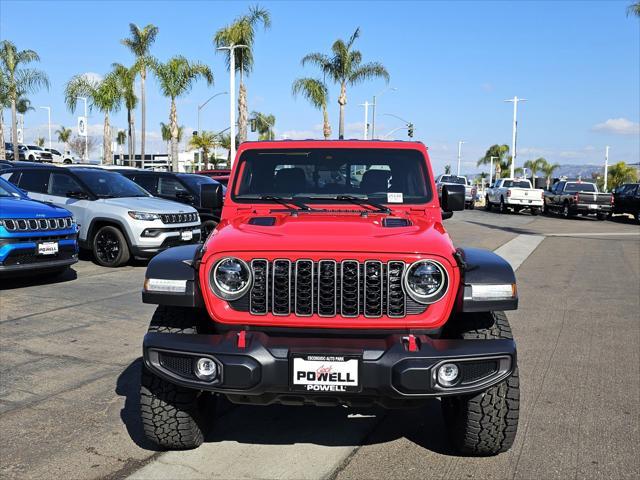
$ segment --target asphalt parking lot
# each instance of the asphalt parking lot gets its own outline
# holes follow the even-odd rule
[[[465,458],[456,455],[446,441],[437,399],[418,410],[384,411],[351,411],[343,408],[226,406],[220,414],[217,427],[201,448],[188,452],[158,452],[143,439],[137,416],[141,342],[154,307],[142,304],[139,293],[144,275],[144,262],[111,271],[84,259],[66,276],[51,284],[32,280],[3,281],[0,304],[0,478],[42,478],[336,478],[525,478],[639,478],[640,474],[640,227],[625,219],[603,222],[579,218],[572,220],[466,211],[445,222],[455,244],[496,249],[521,236],[542,235],[541,242],[517,269],[521,308],[509,315],[518,346],[522,391],[520,427],[514,448],[494,458]]]

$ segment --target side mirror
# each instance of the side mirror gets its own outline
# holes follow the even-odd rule
[[[208,210],[218,210],[222,208],[223,202],[223,188],[221,184],[218,183],[214,184],[210,183],[208,184],[202,184],[200,187],[200,204],[201,208]]]
[[[86,192],[82,191],[69,191],[65,194],[68,198],[81,199],[87,199],[89,198]]]
[[[465,197],[465,186],[457,184],[455,185],[443,185],[441,200],[441,207],[444,212],[464,211]]]

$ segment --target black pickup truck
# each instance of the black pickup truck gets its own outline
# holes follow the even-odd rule
[[[550,190],[544,192],[544,200],[543,209],[546,214],[550,213],[559,214],[566,218],[572,217],[576,215],[596,215],[599,220],[605,220],[612,211],[613,207],[613,196],[608,193],[599,193],[597,187],[594,183],[578,181],[567,181],[563,180],[555,183]]]
[[[640,224],[640,183],[628,183],[620,186],[613,190],[614,202],[613,214],[629,214],[633,215],[636,221]]]

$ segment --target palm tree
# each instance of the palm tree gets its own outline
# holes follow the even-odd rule
[[[160,122],[162,140],[167,143],[167,154],[170,159],[170,154],[171,130],[170,125],[163,122]],[[178,144],[182,142],[183,135],[185,126],[178,126],[178,135],[177,140]]]
[[[150,54],[150,47],[155,41],[159,28],[151,24],[147,25],[142,29],[135,24],[131,23],[129,25],[131,37],[121,40],[121,43],[129,49],[136,56],[136,61],[132,69],[135,73],[140,75],[141,83],[140,85],[141,91],[141,157],[143,161],[145,154],[146,131],[146,99],[145,82],[147,74],[147,69],[152,67],[155,61]]]
[[[37,137],[35,142],[38,147],[43,148],[45,144],[46,141],[44,137]]]
[[[208,169],[209,156],[209,152],[213,149],[218,142],[214,133],[205,131],[196,133],[198,134],[193,135],[189,141],[189,147],[195,149],[202,151],[202,158],[204,161],[204,170]]]
[[[323,133],[325,140],[328,140],[331,134],[331,128],[327,111],[328,95],[328,89],[324,82],[318,79],[308,78],[300,78],[295,80],[292,86],[292,94],[294,97],[301,93],[316,108],[322,110],[323,116]]]
[[[275,116],[271,114],[267,115],[256,111],[253,111],[251,115],[252,116],[251,121],[257,131],[259,135],[258,140],[274,140],[275,136],[273,130],[276,120]]]
[[[627,7],[627,16],[632,15],[639,17],[640,17],[640,2],[636,1]]]
[[[34,111],[35,109],[31,104],[30,100],[24,97],[19,97],[16,103],[16,109],[17,113],[22,114],[24,114],[23,115],[29,111]]]
[[[125,107],[127,111],[127,120],[128,124],[127,133],[128,155],[130,162],[135,159],[135,109],[139,100],[135,94],[135,80],[137,73],[135,66],[132,68],[128,68],[123,65],[115,62],[112,66],[123,98]]]
[[[118,144],[119,148],[119,159],[121,166],[123,163],[123,145],[126,143],[127,139],[127,133],[123,130],[118,130],[116,137],[116,143]]]
[[[57,135],[58,141],[63,143],[65,152],[69,151],[68,150],[68,143],[70,138],[72,134],[72,130],[70,128],[66,128],[62,126],[54,132]]]
[[[14,158],[19,159],[19,149],[17,135],[17,113],[16,104],[20,96],[29,93],[34,93],[42,87],[49,88],[49,81],[47,75],[42,71],[32,68],[26,67],[28,64],[41,61],[39,56],[34,50],[17,50],[15,44],[7,40],[0,42],[0,65],[1,79],[3,84],[4,96],[8,99],[12,114],[12,140],[14,152]]]
[[[543,173],[546,178],[546,189],[548,190],[550,187],[551,180],[553,175],[553,173],[560,165],[556,163],[552,164],[546,161],[545,162],[542,166],[541,166],[539,170]]]
[[[477,165],[478,166],[491,164],[491,157],[495,157],[493,161],[495,172],[494,178],[500,178],[502,172],[506,172],[509,170],[510,162],[510,157],[507,156],[509,149],[508,145],[501,145],[495,144],[490,146],[483,157],[478,160]]]
[[[451,173],[451,166],[452,165],[449,164],[445,165],[444,169],[444,173],[448,175]]]
[[[247,137],[248,108],[247,101],[247,92],[243,77],[252,71],[254,61],[252,49],[254,44],[256,27],[261,23],[265,30],[271,27],[271,17],[269,11],[258,6],[254,6],[249,8],[249,13],[236,18],[232,23],[220,29],[215,33],[213,41],[216,47],[222,47],[236,45],[245,45],[246,48],[234,48],[235,70],[240,73],[238,100],[238,131],[240,142],[246,141]],[[230,50],[226,50],[227,54],[227,68],[230,68]]]
[[[532,178],[532,183],[535,189],[536,181],[535,183],[536,177],[536,173],[540,171],[543,166],[547,163],[546,158],[540,157],[534,160],[529,160],[524,162],[523,166],[531,170]]]
[[[347,100],[346,90],[348,86],[353,86],[365,80],[383,77],[388,84],[390,76],[385,67],[380,62],[370,62],[362,65],[362,52],[352,49],[356,39],[361,35],[358,27],[346,43],[341,39],[336,40],[331,48],[332,52],[331,56],[320,53],[311,53],[302,58],[302,66],[310,63],[318,66],[323,73],[340,86],[340,93],[338,100],[340,110],[339,123],[339,138],[344,139],[344,117]]]
[[[74,76],[67,84],[65,88],[65,103],[71,112],[75,111],[77,104],[77,97],[86,97],[90,109],[96,108],[104,114],[103,143],[103,152],[105,163],[109,164],[113,164],[112,146],[112,138],[109,117],[109,113],[118,111],[121,105],[122,99],[122,93],[119,87],[117,77],[112,71],[101,80],[90,77],[84,74]]]
[[[608,171],[607,180],[608,188],[611,189],[615,188],[625,183],[634,183],[638,181],[638,175],[636,169],[632,166],[628,165],[624,162],[619,162],[609,167]]]
[[[169,119],[171,135],[171,155],[172,167],[174,171],[178,171],[178,153],[179,131],[175,98],[180,97],[189,92],[192,86],[194,81],[201,77],[207,81],[208,85],[212,85],[214,80],[213,75],[209,67],[199,62],[190,62],[184,57],[179,55],[170,59],[165,63],[153,63],[153,69],[158,81],[163,95],[171,99],[171,103]]]

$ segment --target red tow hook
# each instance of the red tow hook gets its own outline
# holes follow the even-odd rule
[[[242,349],[246,348],[246,331],[242,330],[244,331],[240,331],[237,335],[238,336],[237,343],[237,348]]]
[[[415,352],[419,351],[419,348],[417,338],[412,334],[407,335],[409,336],[403,337],[403,342],[406,342],[406,346],[408,351],[411,352]]]

